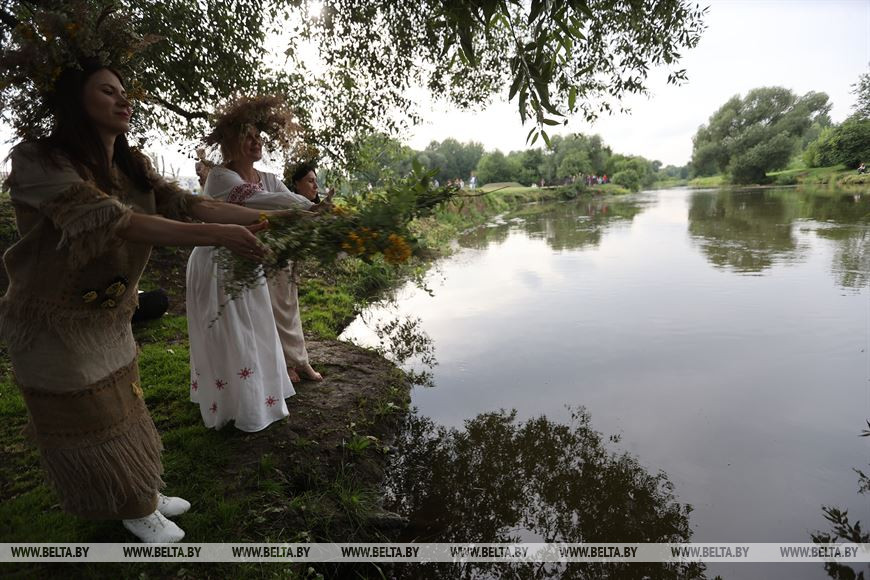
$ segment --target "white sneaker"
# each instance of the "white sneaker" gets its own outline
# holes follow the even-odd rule
[[[184,537],[185,533],[174,523],[169,520],[159,511],[155,512],[143,518],[123,520],[124,527],[139,538],[142,542],[149,543],[174,543],[179,541]]]
[[[158,499],[157,510],[166,517],[172,517],[180,515],[186,512],[190,509],[191,505],[189,502],[179,497],[168,497],[162,494],[158,494]]]

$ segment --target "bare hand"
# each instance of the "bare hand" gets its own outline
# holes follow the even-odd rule
[[[331,213],[334,206],[332,202],[335,192],[335,188],[330,188],[327,193],[326,197],[319,203],[312,206],[309,210],[317,213]]]
[[[265,221],[247,226],[233,225],[228,224],[220,225],[220,229],[217,236],[218,240],[217,244],[224,247],[243,258],[250,260],[258,261],[267,255],[267,249],[257,238],[254,234],[264,229],[269,225]]]

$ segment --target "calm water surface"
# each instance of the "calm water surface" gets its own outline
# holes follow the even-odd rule
[[[677,501],[689,505],[693,542],[809,542],[811,531],[828,529],[820,508],[824,504],[848,508],[853,519],[870,520],[867,498],[857,495],[858,479],[852,468],[868,467],[868,440],[857,437],[870,414],[870,196],[775,190],[747,192],[674,189],[640,194],[618,202],[575,201],[529,206],[463,236],[454,255],[440,263],[427,280],[433,296],[410,285],[399,293],[397,304],[376,306],[355,321],[343,337],[372,344],[372,326],[397,316],[418,316],[435,349],[434,387],[415,389],[412,404],[435,425],[459,428],[483,413],[516,408],[518,421],[544,416],[552,422],[569,423],[573,411],[584,407],[590,427],[606,436],[618,435],[606,448],[634,456],[649,473],[665,472]],[[754,566],[718,564],[708,567],[710,577],[824,577],[821,565]],[[464,484],[474,488],[473,473]]]

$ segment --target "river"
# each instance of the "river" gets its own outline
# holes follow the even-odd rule
[[[372,329],[387,320],[410,317],[431,340],[437,364],[432,370],[432,386],[415,388],[411,404],[434,425],[461,430],[479,415],[515,408],[516,423],[542,416],[556,424],[566,424],[579,409],[608,451],[633,457],[649,474],[664,473],[675,502],[692,505],[688,517],[694,542],[809,542],[811,531],[830,529],[821,510],[823,504],[848,509],[851,517],[870,525],[867,496],[859,496],[856,469],[867,469],[869,439],[858,437],[870,414],[870,195],[804,191],[792,189],[699,191],[680,188],[641,193],[617,200],[578,200],[525,206],[459,238],[455,253],[436,264],[426,279],[430,293],[410,284],[398,292],[395,301],[369,307],[342,336],[367,345],[378,342]],[[708,576],[815,578],[826,576],[821,564],[709,564]],[[519,521],[513,523],[523,538],[547,537]],[[469,472],[458,482],[470,489],[487,487]],[[626,541],[599,535],[598,541]]]

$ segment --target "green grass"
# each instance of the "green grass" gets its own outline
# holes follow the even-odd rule
[[[720,187],[727,184],[726,180],[724,175],[718,175],[703,177],[697,177],[688,181],[688,186],[692,188],[711,188]]]
[[[480,187],[478,191],[485,192],[491,192],[495,190],[514,189],[529,189],[518,182],[497,182],[495,183],[488,183]]]
[[[836,185],[841,179],[854,173],[854,171],[848,170],[842,165],[817,168],[794,168],[776,172],[771,172],[766,175],[773,179],[774,183],[778,185],[810,184],[817,185],[825,184]]]
[[[357,301],[351,291],[348,283],[340,285],[332,285],[320,279],[304,279],[299,288],[300,311],[303,325],[306,335],[328,339],[335,339],[347,323],[357,314]]]
[[[850,171],[849,173],[839,179],[838,184],[845,186],[870,186],[870,174],[865,173],[860,175],[853,171]]]
[[[826,185],[834,187],[843,186],[853,186],[864,187],[870,184],[870,176],[857,174],[855,170],[851,170],[842,165],[816,168],[806,168],[800,163],[793,163],[788,169],[767,173],[768,184],[781,186],[792,185]],[[694,178],[688,182],[688,187],[699,188],[711,188],[728,186],[727,176],[721,174],[713,176]]]
[[[203,427],[198,406],[189,401],[189,353],[184,316],[167,316],[137,328],[136,334],[140,342],[140,377],[146,401],[163,440],[166,493],[191,498],[197,507],[177,520],[189,537],[201,542],[234,540],[241,542],[284,541],[351,541],[356,533],[366,533],[363,527],[369,513],[376,508],[377,489],[368,478],[355,476],[353,469],[342,464],[327,468],[318,444],[300,439],[299,445],[256,451],[247,437],[230,428],[217,431]],[[55,493],[44,483],[36,449],[24,441],[20,431],[27,415],[20,394],[7,373],[0,379],[0,423],[3,458],[0,467],[4,500],[0,504],[0,542],[131,542],[131,537],[116,521],[92,522],[62,512]],[[39,564],[6,565],[4,572],[26,576],[103,577],[169,577],[178,574],[178,566],[137,563],[113,563],[66,568]],[[306,577],[308,567],[273,564],[196,564],[188,573],[198,577]],[[350,454],[357,458],[377,447],[375,439],[362,435],[352,440]],[[292,449],[301,460],[292,463],[293,472],[281,472],[278,454]]]
[[[665,189],[688,185],[689,179],[671,178],[669,179],[665,179],[654,182],[651,187],[653,189]]]
[[[534,186],[524,186],[515,182],[485,184],[479,191],[489,192],[493,197],[501,198],[510,205],[515,205],[525,203],[571,199],[583,194],[600,195],[623,195],[631,192],[627,188],[611,183],[588,186],[580,184],[571,184],[564,186],[542,187]]]
[[[589,186],[589,191],[597,194],[608,195],[624,195],[632,192],[630,190],[617,184],[611,183],[595,185]]]

